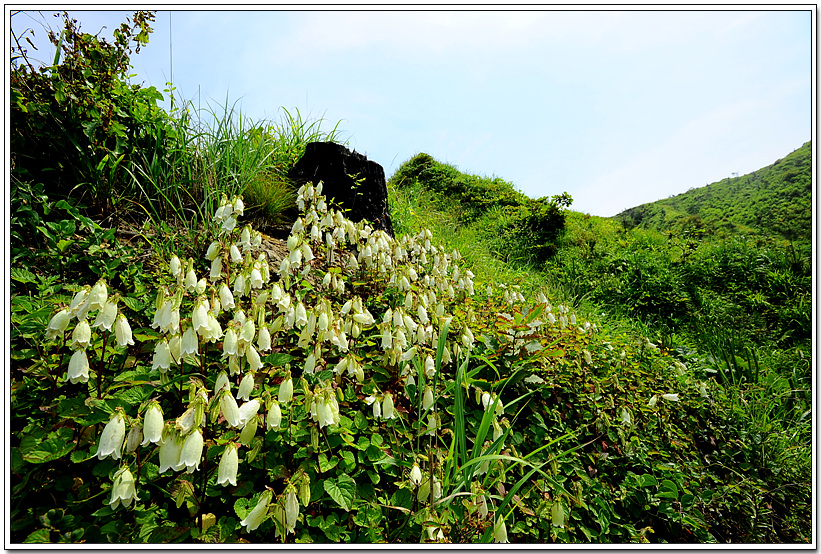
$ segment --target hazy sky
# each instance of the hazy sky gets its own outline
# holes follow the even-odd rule
[[[574,198],[572,209],[603,216],[768,165],[812,139],[812,13],[808,11],[501,11],[421,11],[159,11],[148,46],[132,59],[136,81],[162,89],[171,78],[183,98],[218,107],[235,101],[252,120],[281,119],[281,106],[314,119],[324,116],[329,131],[337,122],[350,146],[382,165],[389,178],[402,163],[421,151],[471,174],[502,177],[533,198],[567,192]],[[85,12],[72,12],[84,31],[108,36],[129,12]],[[38,45],[46,37],[38,21],[60,26],[50,12],[14,15],[12,28],[33,27]],[[34,55],[49,59],[54,55],[44,49]]]

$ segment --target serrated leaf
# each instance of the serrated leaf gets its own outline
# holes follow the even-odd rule
[[[23,283],[36,283],[36,276],[31,272],[25,269],[21,268],[16,268],[12,267],[14,268],[10,268],[9,274],[11,279]]]
[[[73,437],[73,430],[67,427],[61,427],[57,431],[51,432],[43,439],[38,440],[38,438],[28,435],[21,440],[21,452],[25,461],[32,463],[43,463],[59,459],[69,453],[73,449],[74,445],[72,441]]]
[[[47,543],[51,542],[50,537],[49,529],[45,528],[43,529],[39,529],[29,534],[23,542],[26,543]]]
[[[344,474],[335,479],[331,478],[324,481],[323,485],[325,490],[332,499],[346,511],[351,511],[356,493],[356,482],[349,476]]]

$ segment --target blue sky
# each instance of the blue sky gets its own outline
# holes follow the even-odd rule
[[[281,119],[283,107],[314,119],[325,116],[327,131],[337,123],[349,145],[383,166],[389,178],[400,164],[421,151],[471,174],[500,177],[533,198],[567,192],[575,199],[571,209],[602,216],[766,166],[812,139],[812,15],[810,11],[627,11],[623,10],[425,11],[419,8],[409,11],[380,10],[296,11],[158,11],[149,44],[132,60],[137,81],[163,89],[170,78],[172,53],[174,85],[184,98],[216,107],[235,101],[252,120]],[[108,36],[129,12],[71,12],[85,31]],[[46,36],[38,22],[60,25],[52,13],[14,15],[13,28],[33,27],[38,46]]]

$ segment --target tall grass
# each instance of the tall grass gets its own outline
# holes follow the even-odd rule
[[[227,98],[223,104],[196,109],[191,101],[180,101],[170,115],[171,127],[155,129],[151,148],[142,151],[136,163],[129,170],[133,189],[138,193],[132,202],[154,227],[161,228],[170,224],[195,229],[208,223],[203,214],[214,213],[222,195],[244,195],[249,217],[280,224],[284,214],[295,206],[295,189],[287,178],[287,172],[302,155],[309,141],[340,141],[339,122],[326,132],[324,118],[307,119],[297,110],[284,112],[279,122],[252,119],[242,112],[237,102],[229,103]]]

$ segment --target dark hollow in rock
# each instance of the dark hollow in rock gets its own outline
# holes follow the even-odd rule
[[[368,220],[375,229],[383,230],[393,237],[394,233],[388,207],[387,189],[384,171],[381,165],[356,152],[334,142],[311,142],[306,145],[305,155],[289,170],[288,177],[298,184],[323,182],[323,194],[328,200],[330,205],[347,210],[346,216],[353,221]]]

